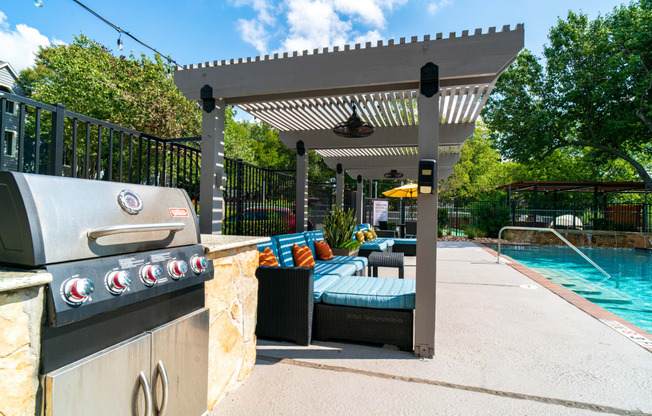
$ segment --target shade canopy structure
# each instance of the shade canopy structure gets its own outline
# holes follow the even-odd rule
[[[417,184],[413,183],[394,188],[382,193],[384,196],[396,198],[414,198],[418,196],[417,188]]]
[[[623,182],[607,182],[585,181],[518,181],[495,188],[497,190],[503,190],[513,192],[537,192],[546,193],[563,192],[586,193],[646,193],[646,186],[644,182],[633,182],[629,181]]]
[[[419,159],[437,159],[439,178],[447,176],[457,160],[464,141],[473,134],[476,122],[499,76],[516,58],[524,43],[524,26],[519,24],[514,28],[503,26],[501,30],[451,32],[445,39],[442,33],[431,36],[348,45],[247,58],[213,61],[176,68],[174,82],[187,99],[198,101],[202,107],[202,162],[200,200],[200,228],[202,233],[220,232],[223,215],[225,106],[235,105],[278,130],[280,140],[297,153],[296,230],[303,231],[307,224],[308,149],[322,155],[328,165],[336,169],[336,204],[342,206],[344,171],[357,179],[358,189],[356,203],[359,220],[362,210],[362,179],[383,177],[389,169],[404,169],[404,179],[416,179]],[[437,196],[436,192],[417,196],[419,231],[417,250],[415,329],[415,354],[431,358],[434,354],[436,273]],[[348,120],[355,103],[361,120],[376,127],[374,134],[364,138],[341,138],[332,132],[334,126]]]

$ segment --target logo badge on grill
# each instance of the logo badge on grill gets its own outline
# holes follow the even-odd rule
[[[143,203],[140,197],[135,192],[125,189],[120,192],[117,199],[120,206],[123,210],[129,214],[134,215],[138,214],[143,208]]]

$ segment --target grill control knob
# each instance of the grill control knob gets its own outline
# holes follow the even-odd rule
[[[163,269],[157,265],[150,265],[144,266],[141,270],[141,279],[146,286],[152,286],[157,283],[158,279],[160,279],[163,273]]]
[[[177,280],[184,276],[188,269],[188,265],[185,261],[181,260],[171,260],[168,264],[168,270],[171,276],[176,280]]]
[[[64,285],[63,290],[64,297],[67,301],[72,304],[80,304],[87,300],[90,296],[94,290],[94,284],[89,279],[79,278],[68,280]]]
[[[197,274],[199,274],[206,270],[208,266],[208,261],[206,257],[204,256],[193,256],[190,260],[191,269]]]
[[[107,285],[110,291],[115,294],[119,294],[123,293],[126,289],[132,282],[132,278],[129,272],[125,271],[115,271],[110,273],[107,277]]]

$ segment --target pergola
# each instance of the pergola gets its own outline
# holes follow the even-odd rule
[[[524,28],[520,23],[514,30],[505,25],[501,31],[491,28],[485,33],[479,28],[471,35],[465,29],[460,36],[453,32],[445,39],[442,34],[394,41],[360,44],[236,60],[207,62],[175,69],[175,84],[187,98],[200,102],[203,108],[200,229],[202,233],[220,233],[223,214],[224,117],[226,105],[235,105],[277,129],[282,143],[297,151],[296,229],[299,233],[306,228],[308,150],[314,150],[323,156],[327,164],[337,171],[336,204],[343,205],[343,176],[345,171],[358,180],[356,208],[360,219],[362,210],[362,180],[382,178],[389,169],[398,169],[407,178],[416,179],[419,159],[437,159],[439,179],[449,175],[465,140],[473,134],[476,121],[499,75],[514,61],[524,42]],[[437,213],[437,190],[432,194],[420,194],[417,199],[419,224],[417,250],[415,334],[415,354],[426,357],[434,356]],[[332,128],[349,117],[354,102],[361,118],[376,127],[375,134],[366,138],[347,139],[333,135]],[[438,66],[438,77],[424,76],[422,69],[428,62]],[[436,94],[426,92],[434,85]]]

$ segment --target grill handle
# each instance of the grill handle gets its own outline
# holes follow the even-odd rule
[[[155,223],[126,225],[117,225],[93,229],[87,232],[88,239],[95,240],[101,237],[118,234],[122,234],[155,231],[168,231],[171,233],[181,231],[185,228],[185,224],[181,222],[172,222],[168,223]]]

